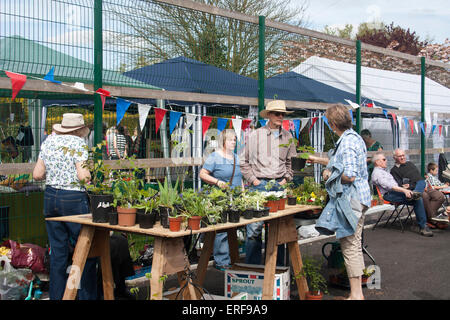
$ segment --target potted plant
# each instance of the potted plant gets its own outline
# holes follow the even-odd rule
[[[153,227],[156,221],[156,214],[157,214],[156,210],[158,206],[157,191],[151,188],[146,189],[140,189],[140,196],[138,202],[136,206],[137,210],[137,222],[141,228],[147,229]]]
[[[266,202],[264,205],[265,207],[269,207],[270,208],[269,211],[270,212],[274,213],[278,211],[278,197],[274,191],[270,191],[268,192],[264,192],[264,197],[265,195]]]
[[[270,208],[264,206],[265,202],[266,202],[266,198],[262,192],[256,191],[250,195],[250,201],[253,212],[253,217],[258,218],[264,216],[268,216]]]
[[[109,178],[111,171],[110,167],[104,164],[102,157],[102,148],[106,145],[106,140],[90,148],[87,146],[84,147],[88,154],[88,159],[83,163],[82,167],[88,169],[91,175],[91,182],[82,181],[75,183],[85,189],[88,195],[93,222],[104,223],[109,221],[109,214],[114,211],[112,209],[113,197],[111,189],[111,182]],[[67,147],[60,147],[64,153],[69,153],[73,155],[76,151]]]
[[[305,278],[308,284],[309,290],[306,294],[306,300],[322,300],[323,293],[328,294],[327,288],[327,284],[326,280],[320,272],[321,266],[320,268],[320,264],[317,260],[307,257],[303,259],[303,265],[302,269],[299,274],[294,277],[296,278],[301,277]]]
[[[219,188],[212,188],[208,194],[208,198],[210,199],[211,203],[220,213],[220,222],[225,223],[227,222],[228,218],[228,214],[227,205],[228,203],[227,198],[227,194]]]
[[[291,157],[291,166],[292,170],[297,171],[302,171],[306,165],[306,161],[309,157],[309,155],[311,155],[315,153],[315,151],[313,147],[304,145],[296,147],[297,152],[298,153],[296,157]],[[298,140],[295,138],[290,138],[287,144],[281,144],[278,146],[283,147],[289,147],[292,143],[296,146],[298,145]]]
[[[195,190],[190,188],[191,189],[185,189],[181,195],[183,206],[182,212],[183,216],[187,218],[188,227],[192,230],[196,230],[200,229],[200,221],[202,217],[205,213],[204,205],[202,203],[203,198],[199,196]]]
[[[167,177],[165,177],[164,184],[161,184],[158,180],[159,194],[159,205],[161,224],[164,228],[169,228],[169,216],[177,215],[176,211],[174,205],[180,202],[180,198],[178,194],[178,178],[174,186],[167,181]]]
[[[294,192],[294,184],[291,182],[289,182],[284,185],[284,187],[286,192],[287,200],[287,205],[296,205],[297,203],[297,197]]]
[[[135,225],[137,208],[138,202],[141,197],[141,190],[143,186],[143,180],[135,178],[135,170],[126,169],[115,172],[115,179],[113,185],[113,206],[117,208],[118,218],[118,224],[121,226],[131,226]],[[130,163],[133,167],[133,162]]]

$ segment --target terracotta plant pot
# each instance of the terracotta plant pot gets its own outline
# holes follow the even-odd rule
[[[308,291],[307,293],[306,291],[305,298],[307,300],[322,300],[323,296],[323,293],[321,291],[317,292],[318,291],[311,292],[313,291]]]
[[[188,219],[188,225],[191,230],[198,230],[200,229],[200,225],[201,217],[199,216],[193,216],[189,218]]]
[[[121,226],[133,226],[135,225],[137,208],[127,208],[117,207],[118,219],[118,225]]]
[[[285,198],[281,198],[283,199],[279,199],[278,202],[278,210],[285,210],[286,201],[287,199]]]
[[[266,204],[265,202],[265,207],[269,207],[270,208],[269,211],[273,213],[278,211],[278,200],[268,200]]]
[[[169,217],[169,227],[170,231],[171,231],[175,232],[180,231],[181,227],[182,217]]]

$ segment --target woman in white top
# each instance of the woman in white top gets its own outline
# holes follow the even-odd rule
[[[88,150],[84,139],[90,131],[84,124],[84,120],[82,114],[66,113],[63,117],[61,124],[55,124],[52,129],[56,134],[48,136],[41,146],[39,157],[33,172],[33,179],[38,180],[45,180],[44,207],[44,217],[60,217],[88,213],[89,209],[87,195],[84,189],[79,185],[80,180],[90,181],[91,177],[89,170],[83,167],[84,162],[88,159]],[[75,247],[81,226],[78,224],[55,221],[46,221],[46,226],[50,247],[50,283],[49,294],[51,300],[61,300],[65,290],[68,275],[67,271],[70,246]],[[80,284],[79,299],[84,300],[97,300],[96,283],[96,258],[91,258],[86,261]]]

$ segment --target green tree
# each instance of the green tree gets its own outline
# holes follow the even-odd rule
[[[257,77],[259,28],[257,24],[245,22],[235,19],[227,18],[153,1],[134,1],[132,6],[109,5],[107,12],[111,15],[108,20],[120,26],[121,31],[109,32],[106,41],[117,46],[125,47],[131,52],[130,56],[136,55],[143,56],[148,64],[180,56],[184,56],[220,67],[245,76]],[[305,26],[303,15],[306,9],[306,1],[301,5],[294,6],[291,0],[196,0],[201,3],[211,5],[235,12],[256,16],[262,15],[269,19],[297,26]],[[282,41],[288,39],[293,35],[286,32],[281,32],[267,28],[265,53],[267,58],[277,55],[281,49]],[[135,67],[136,58],[130,58],[128,65]]]

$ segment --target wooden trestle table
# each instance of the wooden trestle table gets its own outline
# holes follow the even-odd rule
[[[182,237],[205,232],[203,248],[199,259],[195,281],[196,287],[201,287],[205,279],[209,259],[212,253],[216,232],[227,232],[230,251],[230,257],[233,264],[239,260],[238,245],[236,232],[238,228],[254,222],[264,221],[268,226],[262,300],[272,300],[277,253],[277,245],[287,244],[294,273],[298,274],[302,267],[302,262],[294,216],[297,213],[319,208],[318,206],[296,205],[292,206],[286,205],[286,209],[261,218],[245,219],[242,216],[239,223],[225,223],[206,227],[199,230],[186,230],[174,232],[164,228],[157,222],[153,228],[143,229],[137,225],[129,227],[92,222],[91,214],[86,214],[63,217],[46,218],[50,220],[77,223],[82,225],[73,256],[73,261],[71,271],[67,282],[63,300],[72,300],[76,298],[77,287],[73,282],[73,272],[81,276],[87,257],[100,257],[103,283],[104,300],[114,300],[113,288],[114,284],[110,258],[110,231],[126,232],[149,235],[154,237],[154,250],[150,283],[151,299],[162,299],[163,289],[163,281],[160,280],[162,276],[177,273],[180,285],[185,285],[184,272],[190,268]],[[297,277],[296,281],[300,299],[304,299],[308,288],[304,277]],[[201,299],[200,293],[188,282],[188,290],[184,290],[183,299]]]

